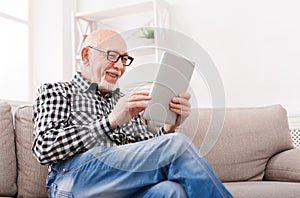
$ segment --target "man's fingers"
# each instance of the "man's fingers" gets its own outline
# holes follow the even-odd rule
[[[170,104],[174,104],[174,105],[178,104],[178,105],[190,107],[191,106],[188,100],[184,98],[176,97],[174,97],[171,102]]]
[[[139,101],[135,101],[137,102],[132,102],[128,103],[128,109],[138,108],[142,108],[142,109],[147,107],[147,104],[145,102]]]
[[[189,103],[190,95],[191,94],[185,93],[181,93],[176,97],[172,98],[172,101],[170,103],[170,110],[183,117],[184,118],[188,117],[190,113],[191,109],[190,111],[191,104]]]
[[[171,102],[169,106],[170,106],[170,108],[176,109],[184,111],[185,110],[189,110],[190,109],[190,105],[185,105],[173,103]]]
[[[188,117],[190,113],[190,109],[183,110],[181,109],[170,108],[170,110],[174,112],[178,115],[184,118]]]
[[[148,91],[136,91],[134,92],[133,92],[129,95],[133,95],[131,96],[136,95],[147,95],[148,97],[149,93]]]
[[[149,96],[149,92],[145,91],[138,91],[140,92],[135,92],[131,94],[130,95],[128,99],[129,102],[139,101],[148,100],[146,101],[151,100],[151,97]]]
[[[183,98],[184,98],[188,100],[192,97],[191,96],[189,93],[182,93],[177,96]]]

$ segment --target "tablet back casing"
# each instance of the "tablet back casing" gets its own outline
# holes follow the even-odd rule
[[[173,54],[169,52],[165,52],[162,56],[161,63],[150,92],[152,99],[148,103],[143,116],[145,120],[150,120],[162,123],[175,124],[177,116],[177,114],[169,110],[169,104],[171,99],[181,93],[186,92],[194,69],[194,63],[180,56]]]

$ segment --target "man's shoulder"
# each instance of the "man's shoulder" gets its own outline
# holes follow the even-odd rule
[[[38,94],[47,93],[71,93],[72,91],[72,83],[70,82],[57,82],[53,83],[46,83],[39,87],[38,90]]]

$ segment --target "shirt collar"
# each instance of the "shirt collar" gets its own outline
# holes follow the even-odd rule
[[[96,83],[94,83],[86,79],[82,76],[80,72],[77,72],[74,76],[72,82],[83,92],[88,92],[88,91],[96,93],[98,90],[98,84]],[[120,91],[118,87],[117,89],[107,94],[108,95],[114,94],[115,93],[119,93]]]
[[[73,82],[76,86],[77,87],[83,92],[84,92],[88,91],[90,87],[94,88],[96,86],[92,84],[96,84],[91,82],[92,81],[87,80],[82,76],[80,72],[77,72],[74,76],[72,82],[73,80]]]

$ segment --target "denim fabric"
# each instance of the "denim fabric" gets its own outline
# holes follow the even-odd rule
[[[136,198],[145,197],[187,197],[191,198],[206,197],[232,197],[231,195],[216,176],[204,158],[197,149],[186,136],[177,133],[157,137],[146,141],[121,146],[109,147],[96,147],[84,153],[78,154],[66,161],[57,163],[53,168],[48,177],[47,186],[49,190],[49,197],[96,197],[121,198],[132,197]]]

